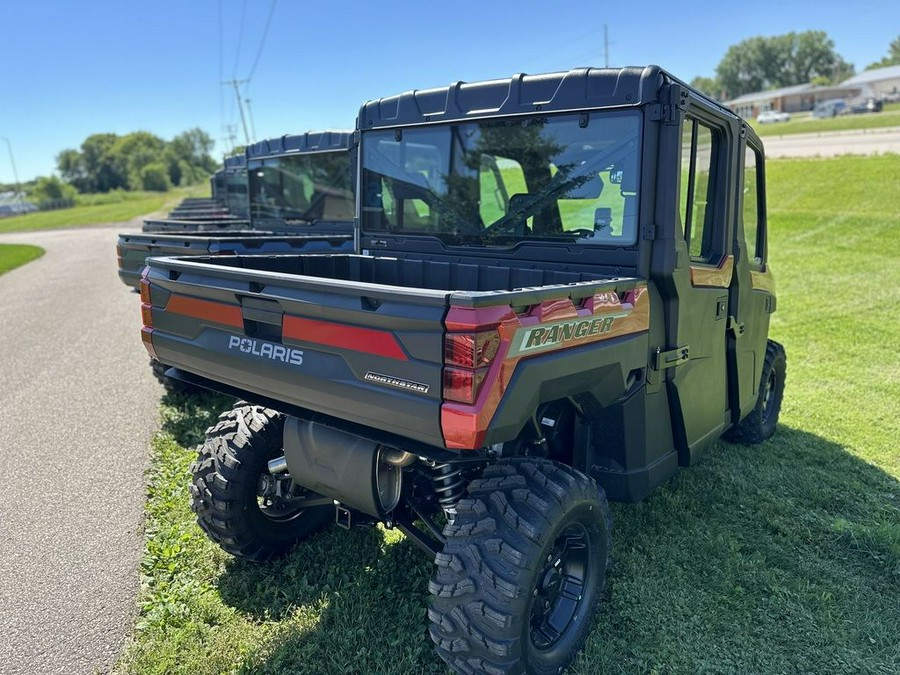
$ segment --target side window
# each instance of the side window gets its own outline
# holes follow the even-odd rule
[[[694,120],[686,120],[682,140],[682,174],[679,210],[691,259],[698,261],[709,261],[713,253],[713,233],[712,220],[714,216],[714,206],[713,161],[717,144],[712,129]]]
[[[764,202],[761,193],[763,182],[760,178],[762,167],[762,162],[757,151],[748,145],[745,149],[745,161],[743,183],[743,209],[742,214],[745,243],[751,266],[759,268],[763,264],[764,250],[763,231],[764,227],[760,224],[765,222],[761,217],[761,206]]]

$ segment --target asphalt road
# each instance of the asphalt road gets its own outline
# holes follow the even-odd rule
[[[894,152],[900,154],[900,127],[887,127],[887,128],[787,135],[783,136],[766,136],[762,138],[766,155],[771,158],[788,157],[829,157],[845,154],[865,155]]]
[[[116,278],[115,235],[128,223],[98,228],[0,235],[1,243],[32,243],[47,250],[42,258],[0,277],[0,673],[88,673],[108,671],[121,651],[135,614],[145,478],[150,437],[157,427],[161,388],[153,378],[139,336],[139,298]]]

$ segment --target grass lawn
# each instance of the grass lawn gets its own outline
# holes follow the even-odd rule
[[[900,399],[900,264],[900,155],[878,157],[772,161],[768,165],[771,262],[779,283],[779,303],[770,334],[785,344],[788,357],[787,391],[778,433],[763,445],[749,448],[720,441],[695,469],[683,470],[641,504],[614,504],[614,566],[597,625],[570,673],[611,673],[823,673],[895,674],[900,672],[900,474],[898,403]],[[229,402],[210,395],[192,400],[166,398],[162,407],[163,429],[153,442],[139,616],[132,643],[117,666],[120,673],[446,673],[427,636],[425,611],[430,563],[401,535],[385,530],[326,531],[303,543],[285,560],[263,565],[244,564],[223,553],[201,533],[188,509],[188,467],[204,429]]]
[[[8,244],[0,244],[0,276],[4,273],[12,270],[42,256],[46,252],[42,248],[30,245]]]
[[[39,212],[0,219],[0,232],[29,231],[72,227],[111,222],[124,222],[139,216],[162,210],[169,210],[186,197],[209,195],[208,183],[184,188],[175,188],[165,193],[141,192],[117,192],[101,195],[79,195],[73,208]]]
[[[809,116],[792,118],[790,121],[782,123],[758,124],[754,121],[750,122],[760,137],[771,136],[788,135],[802,133],[813,133],[862,129],[873,129],[900,126],[900,110],[895,106],[890,106],[880,113],[859,114],[820,119]]]

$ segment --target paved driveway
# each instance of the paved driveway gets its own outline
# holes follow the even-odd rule
[[[0,673],[87,673],[108,671],[121,650],[135,614],[144,491],[143,472],[147,465],[149,442],[157,424],[161,387],[153,380],[139,336],[139,298],[116,277],[115,242],[122,224],[97,228],[0,235],[1,243],[30,243],[46,248],[44,257],[0,277]]]

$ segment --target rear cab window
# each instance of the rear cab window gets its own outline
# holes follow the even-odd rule
[[[450,245],[511,245],[526,238],[612,246],[631,246],[636,242],[640,163],[641,117],[638,111],[606,112],[551,115],[368,132],[363,139],[362,230],[431,235]]]

